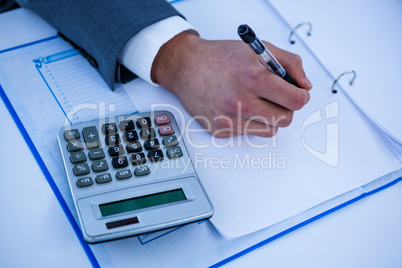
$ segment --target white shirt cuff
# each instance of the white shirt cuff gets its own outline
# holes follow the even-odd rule
[[[164,44],[178,34],[184,31],[191,30],[196,31],[194,27],[181,17],[177,16],[173,16],[153,24],[141,30],[140,32],[130,39],[120,52],[118,58],[119,63],[123,65],[132,72],[149,83],[156,85],[151,79],[151,70],[153,61],[162,45]]]

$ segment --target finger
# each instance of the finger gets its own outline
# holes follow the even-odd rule
[[[285,127],[289,126],[293,119],[294,112],[279,105],[271,102],[264,99],[254,99],[256,100],[241,103],[239,109],[241,113],[241,117],[246,120],[250,120],[258,122],[267,125],[278,127]]]
[[[225,130],[219,129],[221,130],[217,130],[211,133],[211,135],[217,138],[228,138],[238,136],[243,134],[241,133]]]
[[[257,136],[261,137],[265,137],[267,138],[272,137],[276,135],[278,131],[278,127],[255,121],[251,119],[246,120],[242,119],[244,120],[241,120],[241,126],[240,130],[242,130],[238,133],[244,134],[248,134]]]
[[[286,108],[290,110],[299,110],[309,101],[310,97],[309,92],[304,89],[296,87],[287,82],[278,76],[271,73],[261,71],[258,82],[251,87],[251,91],[259,97],[277,104]]]
[[[221,138],[225,138],[237,136],[245,134],[248,134],[267,138],[272,137],[276,135],[278,131],[278,127],[268,125],[258,122],[251,120],[243,120],[242,119],[241,124],[242,125],[237,128],[233,128],[233,130],[223,129],[219,129],[211,133],[214,137]]]
[[[289,74],[296,82],[299,87],[309,90],[313,87],[310,81],[307,77],[303,68],[302,64],[302,60],[300,56],[296,54],[287,51],[279,48],[273,45],[268,42],[264,42],[267,47],[272,53]]]
[[[235,136],[243,134],[250,134],[263,137],[270,137],[274,136],[277,132],[278,127],[269,124],[268,120],[259,116],[255,116],[248,118],[242,118],[238,115],[233,117],[226,116],[222,116],[218,119],[214,118],[214,123],[211,132],[212,135],[219,138]]]

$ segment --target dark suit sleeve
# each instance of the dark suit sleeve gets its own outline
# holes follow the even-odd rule
[[[117,57],[120,51],[129,40],[142,29],[154,23],[169,17],[177,15],[182,16],[169,3],[164,0],[48,0],[17,0],[19,4],[37,13],[77,46],[87,55],[87,57],[97,69],[108,85],[113,89],[115,79],[122,81],[129,72],[117,64]]]

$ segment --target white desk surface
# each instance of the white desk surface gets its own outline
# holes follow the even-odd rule
[[[0,139],[2,146],[0,157],[0,176],[2,184],[0,188],[0,262],[3,267],[90,267],[90,263],[75,234],[45,178],[2,100],[0,106],[0,120],[2,128]],[[402,182],[357,202],[288,234],[228,264],[226,267],[402,267]]]

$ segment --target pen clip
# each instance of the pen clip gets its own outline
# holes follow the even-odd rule
[[[353,69],[352,71],[348,71],[343,73],[336,78],[333,83],[332,88],[332,93],[337,93],[337,89],[336,91],[335,86],[342,77],[349,74],[353,74],[353,78],[350,80],[349,84],[352,85],[353,85],[354,81],[356,78],[356,73]]]
[[[309,28],[306,34],[308,35],[306,36],[311,36],[312,28],[312,23],[310,22],[304,22],[300,23],[293,28],[289,36],[289,40],[290,44],[294,44],[295,42],[296,41],[292,39],[293,36],[298,29],[299,28],[304,25],[308,25],[309,27]]]

